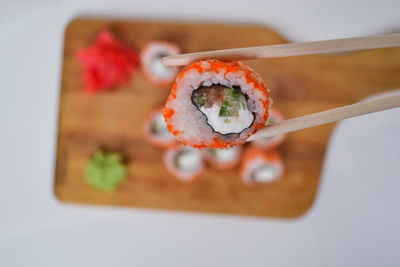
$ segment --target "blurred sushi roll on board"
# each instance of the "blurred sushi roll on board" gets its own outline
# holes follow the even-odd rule
[[[263,184],[267,184],[277,180],[283,175],[284,169],[284,164],[282,159],[280,155],[277,151],[272,150],[267,152],[260,148],[253,146],[249,146],[244,153],[240,168],[240,176],[243,183],[247,185],[252,186]]]
[[[195,180],[201,175],[205,168],[203,160],[199,149],[191,148],[192,147],[178,146],[180,147],[167,149],[164,153],[163,158],[164,164],[168,172],[173,176],[179,180],[183,182],[190,182]]]
[[[180,48],[175,44],[163,41],[152,41],[145,46],[141,52],[141,63],[144,74],[148,81],[153,84],[159,86],[164,87],[168,87],[175,79],[178,73],[178,67],[173,67],[164,65],[161,58],[168,56],[176,55],[180,53]]]
[[[226,148],[205,148],[201,149],[202,154],[206,162],[208,163],[215,168],[219,170],[225,170],[232,169],[237,166],[240,160],[242,152],[242,146],[234,146],[236,147]]]
[[[165,149],[173,147],[177,147],[179,144],[177,141],[176,137],[171,134],[168,130],[167,125],[164,118],[162,114],[162,106],[152,111],[147,117],[144,122],[142,126],[142,133],[146,141],[155,146],[162,149]]]
[[[282,143],[286,137],[286,134],[280,134],[282,135],[278,135],[268,138],[258,139],[254,141],[250,142],[251,144],[262,148],[266,150],[268,150],[272,149],[276,147]],[[271,106],[269,110],[269,116],[265,126],[267,126],[271,124],[285,120],[285,118],[283,114],[276,108],[272,106]]]
[[[223,62],[216,60],[194,62],[179,74],[173,86],[163,111],[169,130],[182,142],[187,145],[199,148],[207,147],[222,148],[243,144],[250,135],[265,126],[268,116],[268,111],[270,104],[269,91],[261,77],[247,66],[239,62]]]

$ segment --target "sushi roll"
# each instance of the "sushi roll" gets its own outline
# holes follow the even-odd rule
[[[256,140],[251,142],[251,144],[262,148],[266,150],[269,150],[274,148],[281,144],[284,140],[286,136],[286,134],[280,134],[282,135],[278,135],[271,137],[267,138],[259,139]],[[269,112],[269,117],[266,123],[266,125],[268,125],[285,120],[284,116],[280,111],[273,107],[270,107]]]
[[[176,55],[180,53],[180,48],[174,44],[168,42],[158,41],[153,41],[145,46],[141,53],[141,62],[145,77],[152,83],[156,85],[164,87],[168,87],[175,79],[178,73],[178,67],[173,67],[164,65],[162,61],[162,57]]]
[[[207,148],[201,149],[201,151],[206,162],[207,162],[215,168],[221,170],[226,170],[234,168],[239,162],[242,151],[242,147],[240,146],[234,146],[236,147],[226,148]]]
[[[179,146],[181,147],[169,149],[164,152],[163,160],[166,168],[169,173],[179,180],[183,182],[190,182],[195,180],[204,170],[204,164],[199,150],[191,147]]]
[[[194,62],[179,74],[173,86],[163,111],[169,130],[182,142],[187,145],[199,148],[207,147],[222,148],[243,144],[249,136],[265,125],[269,115],[268,111],[270,104],[269,92],[262,78],[250,68],[239,62],[223,62],[216,60]]]
[[[252,186],[262,184],[267,184],[272,182],[278,179],[283,175],[284,169],[284,164],[282,158],[278,152],[273,150],[266,152],[260,148],[256,147],[249,147],[244,153],[241,164],[240,169],[240,175],[241,179],[244,184]]]
[[[151,144],[157,147],[164,149],[178,146],[179,144],[175,137],[168,131],[166,122],[162,114],[162,107],[152,111],[145,120],[142,126],[142,133],[146,140]]]

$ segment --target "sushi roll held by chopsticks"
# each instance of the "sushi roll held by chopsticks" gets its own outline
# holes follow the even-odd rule
[[[169,130],[182,142],[187,145],[199,148],[207,147],[222,148],[243,144],[248,137],[264,126],[269,115],[268,111],[270,104],[269,92],[262,78],[255,72],[247,66],[239,62],[224,62],[216,60],[194,62],[179,74],[173,86],[163,111]]]

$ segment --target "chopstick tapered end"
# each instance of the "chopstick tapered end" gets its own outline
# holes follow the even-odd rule
[[[187,60],[179,55],[175,55],[177,56],[167,56],[162,58],[163,64],[167,66],[175,66],[186,65],[190,63],[191,62],[187,62]]]

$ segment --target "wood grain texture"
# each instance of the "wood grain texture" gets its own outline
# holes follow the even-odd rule
[[[113,205],[172,210],[292,218],[302,215],[310,208],[316,196],[326,145],[334,125],[330,124],[291,133],[279,149],[283,156],[286,166],[285,177],[272,185],[252,188],[241,185],[237,170],[222,172],[209,167],[198,182],[190,184],[181,183],[168,175],[161,161],[162,151],[145,143],[140,133],[140,126],[148,113],[164,103],[169,92],[147,83],[140,70],[124,88],[111,92],[88,95],[82,94],[81,68],[76,59],[77,50],[89,45],[100,29],[108,28],[121,40],[139,50],[150,40],[166,40],[179,44],[184,53],[206,50],[286,43],[281,36],[265,27],[252,25],[116,20],[79,18],[71,22],[66,28],[59,114],[58,145],[54,188],[56,196],[62,201],[77,203]],[[371,94],[400,87],[400,48],[386,48],[382,49],[329,56],[308,56],[250,61],[246,62],[264,78],[271,91],[275,106],[290,118],[353,103]],[[84,167],[92,153],[99,147],[120,150],[125,155],[128,168],[128,178],[114,194],[94,190],[84,179]]]

